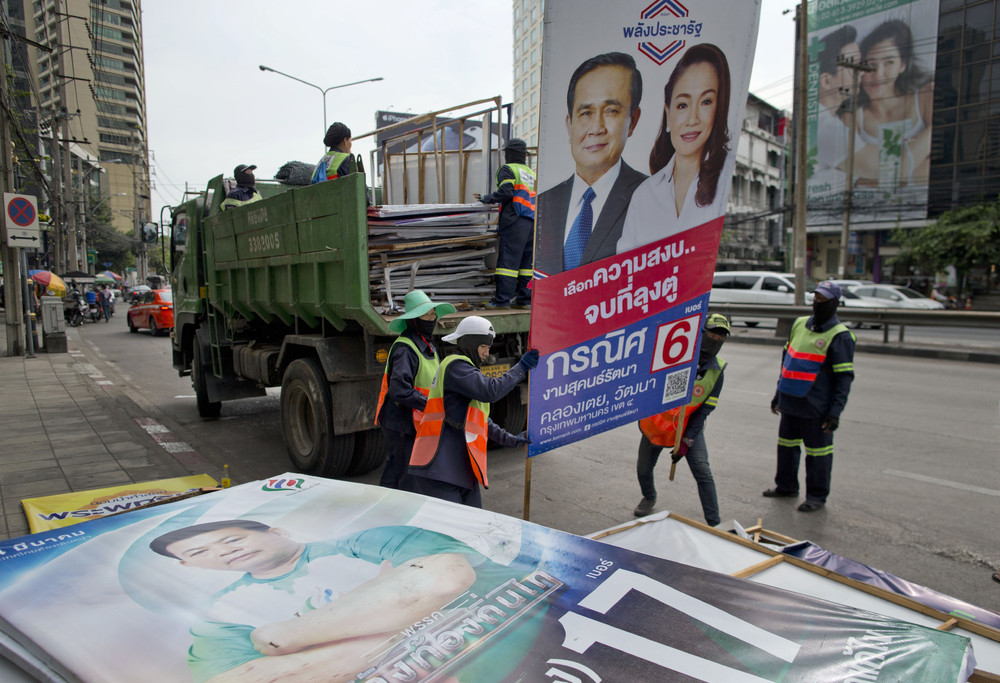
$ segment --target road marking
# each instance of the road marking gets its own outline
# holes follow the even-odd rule
[[[888,469],[890,470],[883,470],[884,474],[906,478],[939,486],[945,486],[956,489],[975,493],[979,493],[996,497],[1000,497],[1000,491],[931,477],[921,475],[902,471]]]
[[[211,465],[187,443],[175,436],[167,427],[150,417],[134,417],[134,421],[145,430],[155,442],[184,466],[203,469]]]

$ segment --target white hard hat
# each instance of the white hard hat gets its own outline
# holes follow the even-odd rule
[[[495,336],[494,328],[488,320],[479,316],[470,316],[461,320],[454,332],[441,338],[446,342],[455,343],[460,338],[468,335],[487,336],[492,340]]]

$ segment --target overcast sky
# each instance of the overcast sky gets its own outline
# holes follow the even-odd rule
[[[180,203],[186,186],[197,191],[218,173],[230,174],[237,163],[257,164],[257,178],[271,178],[284,162],[296,160],[315,163],[323,153],[323,99],[319,90],[257,67],[262,64],[325,88],[381,75],[384,80],[329,91],[327,95],[327,122],[344,121],[356,136],[373,130],[376,109],[421,113],[500,95],[505,103],[512,101],[512,3],[507,0],[383,0],[378,3],[338,0],[239,0],[148,0],[142,5],[149,137],[154,185],[153,208]],[[778,107],[791,108],[794,37],[793,13],[781,14],[796,5],[795,0],[764,0],[750,91]],[[359,141],[353,150],[368,159],[369,146]]]

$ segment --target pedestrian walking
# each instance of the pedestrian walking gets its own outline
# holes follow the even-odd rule
[[[833,455],[833,432],[838,428],[841,415],[846,405],[854,373],[853,359],[856,337],[835,315],[841,295],[840,286],[824,281],[814,289],[813,315],[796,319],[783,352],[781,373],[771,407],[772,412],[781,416],[779,426],[775,487],[764,491],[764,497],[797,497],[799,492],[798,471],[801,449],[804,444],[806,455],[806,499],[797,509],[802,512],[811,512],[823,508],[829,495]]]
[[[513,138],[504,145],[505,164],[498,169],[496,177],[497,191],[486,195],[474,194],[475,198],[485,204],[500,204],[500,214],[498,224],[498,240],[497,261],[494,271],[496,288],[494,297],[488,306],[494,308],[508,308],[513,304],[515,308],[530,308],[530,293],[528,286],[532,276],[533,238],[535,211],[535,173],[526,165],[527,146],[524,140]]]
[[[109,322],[111,316],[111,312],[113,297],[113,293],[107,285],[103,285],[100,294],[100,302],[101,312],[104,318],[105,322]]]
[[[456,311],[451,303],[434,303],[422,290],[413,290],[404,297],[404,313],[389,324],[389,330],[399,334],[390,348],[376,410],[376,424],[382,428],[388,456],[379,484],[387,488],[408,489],[404,484],[417,427],[425,409],[432,382],[439,366],[439,358],[433,343],[433,333],[439,318]]]
[[[496,378],[486,377],[479,368],[487,357],[495,335],[493,326],[486,318],[470,316],[463,319],[452,334],[443,337],[444,341],[456,344],[458,352],[450,355],[442,361],[431,387],[426,409],[418,427],[408,471],[413,492],[475,507],[482,507],[480,485],[488,488],[487,465],[487,438],[508,448],[531,442],[525,431],[515,436],[489,420],[490,403],[500,400],[516,387],[538,363],[538,350],[530,350],[506,373]]]
[[[654,469],[664,447],[674,447],[678,432],[682,434],[680,443],[673,457],[675,463],[685,457],[696,482],[705,520],[709,526],[716,526],[721,522],[715,484],[709,464],[704,429],[707,418],[715,408],[723,387],[724,373],[727,362],[717,355],[731,331],[730,321],[720,314],[711,314],[705,320],[694,388],[688,404],[642,420],[639,424],[642,435],[639,447],[636,471],[643,497],[633,512],[637,517],[649,515],[655,507],[657,496],[654,480]]]

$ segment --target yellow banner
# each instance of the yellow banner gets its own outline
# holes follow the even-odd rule
[[[35,498],[22,499],[22,504],[32,533],[64,527],[86,520],[140,508],[157,501],[198,490],[204,487],[215,487],[219,484],[208,474],[190,476],[137,483]]]

